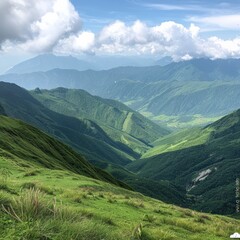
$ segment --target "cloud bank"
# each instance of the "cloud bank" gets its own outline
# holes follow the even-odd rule
[[[0,0],[0,13],[1,17],[0,28],[0,47],[4,52],[20,49],[21,51],[38,53],[51,52],[62,54],[120,54],[127,55],[152,54],[162,56],[171,56],[175,61],[202,57],[217,58],[240,58],[240,37],[227,40],[221,39],[215,36],[207,38],[201,37],[200,28],[194,24],[187,27],[181,24],[172,21],[164,22],[155,26],[150,26],[139,20],[131,24],[127,24],[118,20],[104,27],[100,32],[96,33],[82,30],[81,25],[81,20],[79,14],[69,0],[43,0],[39,1],[29,0]],[[206,19],[210,22],[218,22],[220,19]],[[227,26],[231,25],[232,18],[228,17]],[[198,19],[192,19],[196,22],[201,21]]]

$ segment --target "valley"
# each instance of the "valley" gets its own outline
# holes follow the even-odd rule
[[[101,235],[106,239],[130,238],[137,239],[158,239],[158,235],[165,239],[197,239],[201,237],[208,239],[224,239],[238,224],[235,202],[235,182],[239,175],[240,110],[236,110],[240,105],[236,100],[239,93],[239,84],[235,76],[230,74],[221,68],[221,62],[215,66],[222,79],[213,81],[211,73],[204,81],[200,79],[199,61],[191,65],[171,63],[171,69],[178,72],[166,81],[163,77],[165,72],[169,75],[169,66],[136,68],[120,68],[99,72],[56,69],[44,72],[2,75],[0,85],[0,132],[1,136],[0,147],[1,170],[3,174],[0,192],[4,216],[0,222],[0,226],[10,221],[7,228],[3,233],[13,239],[13,228],[16,220],[19,234],[34,239],[44,235],[43,230],[37,224],[51,226],[46,234],[56,234],[54,229],[64,214],[65,224],[58,228],[61,233],[56,239],[61,239],[65,227],[69,229],[74,239],[78,236],[71,219],[76,219],[76,226],[83,225],[82,234],[97,240]],[[34,207],[31,201],[35,197],[46,207],[44,215],[39,214],[31,215]],[[29,208],[24,208],[24,213],[16,203],[21,200],[26,201]],[[181,72],[184,74],[194,72],[195,79],[182,79]],[[17,222],[29,221],[29,217],[33,220],[30,228]],[[56,210],[57,202],[50,203],[52,198],[65,203]],[[223,224],[226,228],[224,233],[217,233],[218,226]],[[103,213],[110,208],[114,208],[110,215],[103,217]],[[159,79],[151,77],[157,73],[163,76]],[[135,237],[136,231],[141,231],[141,238]],[[209,225],[205,233],[200,229],[204,228]],[[129,212],[124,217],[122,212]],[[225,76],[228,80],[222,81]],[[17,84],[28,89],[21,88]],[[224,217],[217,214],[229,216]]]
[[[240,239],[240,24],[240,2],[232,0],[201,1],[126,0],[118,1],[100,0],[0,0],[0,218],[0,240],[215,240]]]

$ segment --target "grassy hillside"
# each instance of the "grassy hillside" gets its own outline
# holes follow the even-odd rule
[[[150,149],[146,152],[143,154],[141,158],[146,158],[160,154],[165,152],[169,152],[187,148],[194,146],[195,146],[206,143],[209,139],[211,135],[212,131],[213,130],[209,128],[203,129],[199,127],[197,128],[192,128],[185,130],[180,131],[176,133],[173,133],[165,137],[159,139],[154,142],[153,143],[154,147]]]
[[[240,111],[238,110],[203,129],[193,141],[200,141],[194,146],[186,148],[184,144],[175,147],[180,149],[176,151],[162,150],[167,152],[145,159],[140,160],[134,163],[129,165],[129,169],[137,173],[141,176],[155,180],[167,180],[185,188],[190,196],[191,194],[194,200],[191,206],[199,210],[215,212],[226,214],[235,212],[236,202],[235,192],[236,186],[236,179],[239,178],[240,156],[239,146],[240,138]],[[158,147],[158,151],[164,149],[164,145]],[[201,133],[204,141],[201,142]],[[185,140],[189,142],[191,138]],[[183,146],[186,149],[181,149]],[[164,143],[160,141],[159,144]]]
[[[89,165],[80,155],[75,153],[69,148],[36,129],[19,121],[2,116],[0,120],[0,169],[1,173],[0,182],[0,239],[7,239],[11,240],[24,239],[28,240],[47,239],[51,240],[72,239],[114,240],[133,239],[157,240],[162,239],[185,239],[194,240],[198,239],[217,240],[226,239],[234,232],[239,231],[239,220],[220,216],[201,213],[167,204],[106,182],[112,182],[112,178],[105,173]],[[87,176],[95,177],[95,179],[86,177]]]
[[[143,179],[139,179],[135,174],[125,175],[125,171],[120,167],[131,161],[129,159],[134,158],[131,156],[139,156],[126,146],[109,138],[101,128],[97,125],[89,120],[80,120],[56,113],[43,106],[26,91],[14,85],[3,83],[1,83],[0,94],[0,101],[5,108],[8,115],[17,118],[21,119],[41,129],[73,147],[86,157],[88,161],[112,174],[119,179],[130,183],[131,187],[143,193],[175,204],[184,205],[186,201],[181,189],[177,189],[173,184],[166,192],[166,184],[158,183],[154,183],[154,188],[151,182],[147,182]],[[107,167],[109,163],[115,165],[115,171],[111,171],[111,169]],[[126,176],[123,178],[118,178],[118,172]],[[131,155],[126,154],[126,150],[130,152]],[[141,180],[142,186],[138,187]]]
[[[107,173],[99,169],[94,167],[89,163],[86,160],[83,156],[75,152],[69,147],[54,139],[35,128],[19,120],[12,119],[6,116],[0,115],[0,156],[3,157],[15,166],[23,166],[24,168],[29,170],[29,175],[34,175],[35,173],[34,169],[31,169],[32,167],[53,169],[58,170],[66,170],[93,178],[110,182],[124,187],[125,185],[117,181]],[[4,168],[1,164],[0,168]]]
[[[8,116],[20,119],[43,130],[71,146],[82,153],[92,161],[104,161],[117,163],[123,165],[129,162],[128,158],[133,158],[138,155],[134,153],[131,149],[121,143],[113,141],[98,125],[88,120],[82,120],[60,114],[52,111],[45,107],[28,93],[27,91],[13,84],[0,82],[0,103]]]
[[[91,120],[101,126],[112,139],[121,142],[130,147],[135,151],[141,153],[149,148],[149,144],[160,137],[169,133],[169,131],[152,122],[138,113],[130,109],[130,108],[119,102],[112,100],[105,99],[91,95],[85,91],[81,90],[58,88],[53,90],[41,90],[37,89],[30,93],[45,106],[50,109],[59,113],[81,119],[85,118]]]

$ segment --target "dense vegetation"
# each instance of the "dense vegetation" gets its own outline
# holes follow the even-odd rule
[[[235,194],[236,180],[239,176],[240,158],[239,142],[240,140],[240,110],[239,110],[202,129],[200,133],[198,129],[195,135],[188,134],[182,143],[177,144],[173,142],[173,149],[170,148],[171,136],[157,143],[161,144],[153,150],[150,151],[149,155],[160,154],[146,159],[142,159],[130,164],[129,169],[139,174],[140,176],[154,180],[167,180],[186,189],[188,193],[193,199],[191,206],[199,210],[222,213],[223,214],[236,212],[236,199]]]
[[[134,189],[139,191],[147,195],[172,203],[184,206],[186,205],[186,200],[183,192],[173,184],[169,184],[165,182],[161,182],[148,181],[125,170],[121,167],[139,155],[135,153],[127,146],[122,143],[114,141],[96,124],[89,120],[78,119],[60,114],[50,110],[42,105],[26,91],[13,84],[4,83],[0,83],[0,101],[5,108],[8,115],[9,116],[17,118],[29,123],[56,137],[66,144],[70,145],[86,157],[87,160],[102,169],[107,171],[117,179],[125,182]],[[145,125],[150,124],[154,127],[155,125],[148,120]],[[139,121],[144,118],[136,114],[137,118],[139,116]],[[142,143],[136,146],[141,150]],[[113,101],[109,101],[113,104],[117,105],[118,103]],[[126,149],[131,155],[125,154]],[[90,95],[86,95],[90,98],[96,99]],[[98,103],[104,102],[104,99],[98,101]],[[139,124],[136,120],[135,125]],[[105,107],[109,107],[109,105],[104,105]],[[122,104],[118,104],[123,108]]]
[[[89,158],[92,161],[104,161],[117,163],[123,165],[129,162],[128,158],[133,158],[139,156],[128,147],[119,142],[114,141],[95,123],[87,119],[82,120],[60,114],[50,110],[44,106],[34,98],[25,90],[13,84],[0,82],[0,102],[5,111],[8,116],[20,119],[48,133],[66,143],[70,145],[75,149],[79,151]]]
[[[0,87],[0,96],[1,112],[11,117],[18,118],[39,128],[71,146],[86,157],[88,161],[100,168],[107,171],[120,181],[124,182],[133,189],[152,197],[183,206],[187,206],[203,211],[226,214],[234,214],[235,202],[235,181],[238,176],[239,156],[239,111],[228,116],[205,128],[197,128],[176,133],[157,139],[158,134],[161,135],[163,129],[122,104],[114,101],[92,96],[82,90],[69,90],[61,88],[49,91],[36,89],[32,94],[15,85],[1,82]],[[121,133],[128,137],[129,142],[122,142],[115,136]],[[228,196],[222,196],[222,189]],[[132,162],[141,156],[142,159]],[[147,134],[148,130],[152,134]],[[127,165],[128,170],[124,169]]]
[[[121,103],[113,100],[104,99],[99,97],[93,96],[82,90],[58,88],[53,90],[41,90],[37,89],[31,92],[33,96],[48,108],[59,113],[81,119],[88,119],[96,123],[103,128],[106,132],[113,140],[121,142],[130,147],[136,152],[141,153],[148,149],[152,142],[161,137],[168,134],[169,131],[152,122],[138,113]]]
[[[239,230],[239,220],[220,216],[201,213],[167,204],[117,186],[118,182],[113,185],[108,182],[114,181],[108,174],[91,166],[78,154],[66,146],[38,130],[20,121],[1,116],[0,121],[0,164],[1,168],[0,187],[0,239],[7,239],[11,240],[24,239],[28,240],[39,239],[59,240],[66,239],[90,239],[97,240],[104,239],[108,240],[133,239],[157,240],[162,239],[180,239],[195,240],[199,239],[214,240],[226,239],[234,232]],[[85,176],[95,177],[90,178]]]

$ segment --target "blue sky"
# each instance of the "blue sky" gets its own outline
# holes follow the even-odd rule
[[[39,54],[50,53],[61,55],[74,55],[78,57],[89,56],[113,55],[136,56],[151,56],[155,58],[170,57],[175,61],[187,60],[195,58],[207,57],[212,59],[223,58],[240,58],[240,0],[221,0],[203,1],[171,0],[166,1],[160,0],[44,0],[39,1],[31,0],[0,0],[0,72],[22,60]]]
[[[126,22],[130,23],[138,19],[147,23],[150,25],[156,25],[166,21],[174,21],[187,26],[193,22],[198,25],[203,27],[202,33],[207,36],[216,35],[225,38],[233,37],[239,34],[240,28],[234,28],[217,27],[213,24],[209,25],[203,23],[201,20],[205,18],[216,16],[232,15],[239,14],[240,10],[240,2],[237,0],[226,1],[222,0],[216,0],[208,1],[204,0],[200,1],[172,0],[165,1],[159,0],[152,0],[148,1],[140,0],[95,0],[72,0],[72,2],[78,10],[83,21],[83,26],[85,30],[99,31],[104,25],[108,24],[117,19]]]

